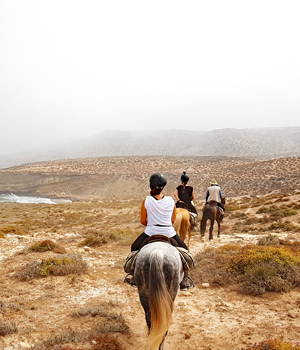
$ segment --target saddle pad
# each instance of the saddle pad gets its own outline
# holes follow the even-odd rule
[[[192,256],[190,252],[184,248],[180,247],[176,247],[177,250],[179,251],[180,255],[183,265],[184,272],[185,271],[187,271],[194,267],[194,261]]]
[[[132,252],[128,254],[124,267],[124,271],[127,273],[133,273],[135,266],[136,259],[138,254],[140,250],[136,250],[138,251],[132,251]]]
[[[198,216],[196,213],[190,212],[190,216],[191,216],[196,219]]]
[[[220,207],[218,207],[218,208],[220,215],[224,215],[224,210]]]
[[[192,256],[190,252],[184,248],[180,247],[175,247],[178,251],[180,255],[183,265],[183,271],[187,271],[194,267],[194,261]],[[124,267],[124,271],[127,273],[133,273],[134,270],[137,257],[140,250],[138,250],[132,252],[128,254]]]

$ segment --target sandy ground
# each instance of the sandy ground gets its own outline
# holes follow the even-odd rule
[[[18,326],[18,333],[0,337],[0,350],[25,349],[51,337],[74,330],[90,329],[99,324],[101,318],[88,316],[79,318],[70,317],[72,313],[85,306],[96,306],[105,301],[110,301],[116,305],[115,311],[122,314],[130,328],[130,335],[116,334],[126,349],[139,350],[146,336],[146,327],[143,310],[139,302],[137,289],[123,283],[124,276],[123,264],[130,248],[129,242],[114,242],[101,247],[86,250],[78,245],[80,238],[80,230],[59,230],[55,232],[38,229],[27,235],[8,234],[0,242],[1,263],[0,268],[0,300],[8,304],[19,305],[19,310],[10,307],[0,314],[0,321],[13,322]],[[300,340],[300,290],[295,290],[289,293],[267,293],[260,297],[243,296],[230,288],[203,288],[201,284],[188,291],[179,291],[176,301],[172,324],[165,345],[165,350],[194,349],[230,350],[243,348],[263,340],[276,338],[295,343]],[[20,251],[36,242],[49,238],[64,245],[69,253],[80,253],[89,266],[88,275],[72,276],[52,276],[22,282],[12,277],[14,273],[33,261],[56,255],[52,252],[19,254]],[[240,233],[236,234],[226,232],[218,239],[202,242],[199,233],[193,233],[189,250],[195,255],[208,247],[215,247],[228,243],[255,243],[259,236]],[[38,206],[24,206],[2,203],[0,207],[1,211],[1,225],[13,224],[22,213],[28,215],[38,215]],[[62,205],[57,205],[55,210],[59,212],[59,208],[66,208]],[[288,233],[280,233],[280,237],[286,237]],[[114,209],[115,214],[123,210]],[[299,234],[294,237],[300,240]]]

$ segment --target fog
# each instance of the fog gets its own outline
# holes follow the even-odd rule
[[[88,136],[106,130],[160,130],[177,129],[206,131],[215,129],[296,126],[300,126],[300,48],[299,44],[300,22],[298,18],[300,4],[296,1],[150,1],[37,1],[0,1],[0,122],[0,155],[12,154],[51,143]]]

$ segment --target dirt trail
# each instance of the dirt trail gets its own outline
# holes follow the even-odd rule
[[[123,265],[130,248],[130,241],[120,241],[89,249],[85,249],[78,244],[83,238],[84,226],[94,230],[106,230],[116,222],[119,226],[120,232],[134,230],[140,232],[138,217],[139,205],[116,204],[114,209],[106,208],[103,203],[82,203],[53,206],[41,205],[23,206],[9,203],[1,206],[0,223],[3,228],[25,219],[25,225],[33,225],[26,235],[8,234],[0,242],[0,301],[16,306],[0,312],[0,321],[13,322],[18,326],[18,333],[0,337],[0,350],[22,350],[60,334],[91,329],[101,322],[101,317],[86,316],[78,318],[72,317],[72,313],[86,306],[98,307],[103,301],[114,301],[117,306],[114,311],[122,314],[130,328],[130,335],[116,333],[117,337],[123,342],[125,349],[140,350],[146,335],[146,324],[143,310],[140,304],[137,290],[122,282],[125,276]],[[166,342],[165,350],[193,349],[232,350],[240,349],[263,340],[276,338],[295,343],[299,341],[300,327],[300,289],[287,293],[267,293],[260,297],[247,296],[239,294],[231,288],[205,288],[197,284],[195,288],[188,291],[179,291],[175,303],[173,319]],[[11,276],[31,262],[55,256],[53,252],[19,254],[24,248],[45,239],[51,239],[64,245],[69,253],[81,254],[90,267],[88,275],[72,276],[51,276],[22,282]],[[243,244],[254,243],[263,235],[240,233],[233,233],[232,228],[237,219],[227,218],[219,240],[216,236],[213,241],[201,241],[200,234],[194,234],[191,240],[190,249],[194,256],[208,247],[216,247],[228,243],[236,243]],[[293,238],[300,241],[300,233],[293,233]],[[250,209],[250,215],[256,215],[257,207]],[[293,216],[295,223],[300,222],[299,214]],[[289,233],[277,233],[280,237],[285,238]],[[299,200],[299,194],[289,199],[293,201]],[[38,219],[39,223],[30,221],[30,218]]]
[[[217,350],[226,349],[230,350],[244,347],[253,343],[272,338],[287,339],[294,342],[299,341],[300,327],[300,294],[298,290],[287,294],[269,294],[262,297],[253,297],[241,295],[233,291],[221,288],[204,288],[198,286],[188,291],[179,291],[175,304],[175,310],[173,316],[173,321],[166,342],[165,349],[179,350],[183,348],[188,349],[208,349]],[[139,350],[145,334],[145,325],[144,314],[137,297],[137,290],[127,285],[119,285],[121,292],[120,298],[124,301],[123,311],[131,325],[133,332],[132,343],[130,349]],[[191,252],[195,254],[201,251],[206,247],[215,247],[223,244],[243,241],[245,243],[254,243],[257,237],[249,235],[238,235],[240,236],[227,235],[213,241],[204,243],[200,241],[200,235],[192,237],[191,246]]]

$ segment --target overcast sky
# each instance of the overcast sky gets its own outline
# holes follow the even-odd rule
[[[75,138],[92,135],[107,129],[118,130],[166,129],[207,130],[226,128],[300,126],[300,40],[299,1],[241,1],[219,0],[209,1],[171,1],[57,0],[0,0],[0,154],[4,155],[67,138]]]

